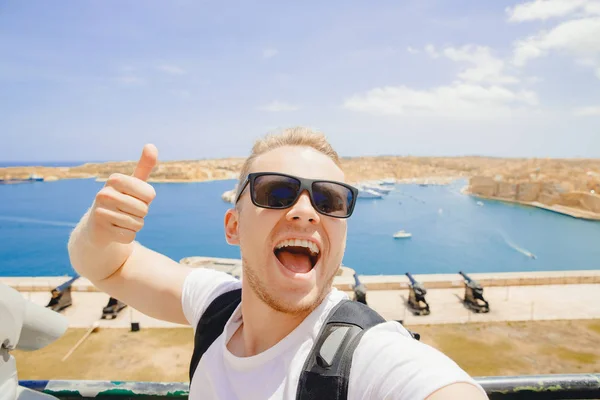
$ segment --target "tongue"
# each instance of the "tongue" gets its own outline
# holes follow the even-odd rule
[[[312,264],[310,259],[308,255],[301,253],[294,253],[284,250],[278,251],[277,257],[282,264],[288,269],[296,273],[305,273],[309,272],[312,268]]]

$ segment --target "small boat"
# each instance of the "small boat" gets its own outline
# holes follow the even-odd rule
[[[485,204],[483,202],[479,201],[478,200],[476,204],[479,206],[483,206]]]
[[[383,194],[374,190],[364,187],[358,187],[359,191],[358,198],[363,198],[378,199],[383,198]]]
[[[385,194],[386,194],[390,193],[393,189],[393,187],[387,186],[382,185],[374,183],[365,183],[363,186],[364,188]]]
[[[402,238],[408,238],[412,237],[412,234],[403,230],[401,230],[397,232],[392,236],[397,239]]]
[[[44,178],[41,176],[34,174],[30,174],[30,175],[27,179],[27,181],[32,181],[39,182],[44,181]]]
[[[42,182],[44,181],[44,177],[35,174],[31,174],[26,178],[14,178],[0,179],[0,184],[15,184],[19,183],[36,182]]]
[[[234,203],[236,194],[237,194],[237,188],[233,188],[235,189],[232,189],[223,193],[221,197],[223,201],[227,202],[228,203]]]

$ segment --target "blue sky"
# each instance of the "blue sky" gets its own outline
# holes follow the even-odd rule
[[[341,155],[472,155],[558,157],[600,157],[600,0],[470,1],[334,1],[322,2],[240,1],[222,2],[184,1],[0,1],[0,160],[136,160],[144,143],[156,143],[162,160],[246,156],[254,140],[266,132],[289,126],[306,125],[323,131]]]

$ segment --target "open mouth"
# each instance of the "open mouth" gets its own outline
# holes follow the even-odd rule
[[[279,242],[274,249],[274,254],[283,266],[289,270],[296,273],[307,273],[311,271],[317,263],[320,257],[320,251],[316,243],[307,240],[297,239],[290,239]]]

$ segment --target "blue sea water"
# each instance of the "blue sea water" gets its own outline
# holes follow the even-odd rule
[[[348,225],[347,247],[343,263],[361,274],[454,273],[460,270],[471,272],[600,269],[600,223],[576,219],[544,210],[492,201],[484,201],[484,206],[477,206],[477,199],[460,194],[464,181],[445,186],[397,185],[395,190],[381,200],[360,200]],[[72,274],[66,247],[69,234],[79,219],[91,204],[95,195],[104,184],[91,179],[0,185],[0,276],[52,276]],[[138,239],[141,243],[178,261],[184,257],[197,255],[232,258],[239,258],[239,248],[225,243],[223,231],[223,216],[229,205],[221,200],[221,194],[234,186],[234,180],[197,183],[154,183],[157,194]],[[414,235],[409,239],[393,239],[392,234],[402,228]],[[536,259],[529,258],[523,252],[536,254]]]

